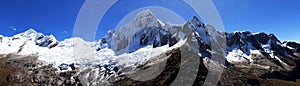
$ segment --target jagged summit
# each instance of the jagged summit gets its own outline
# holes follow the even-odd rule
[[[158,27],[162,25],[158,22],[158,20],[154,14],[152,13],[150,9],[146,9],[148,10],[139,11],[141,12],[137,13],[136,17],[132,20],[132,24],[133,24],[139,28],[144,28],[150,26],[156,26]]]
[[[24,32],[24,33],[28,35],[31,34],[37,34],[37,30],[36,32],[33,28],[29,28],[28,30]]]
[[[0,43],[2,54],[7,53],[5,54],[12,53],[21,53],[26,54],[31,53],[32,50],[28,51],[26,51],[27,47],[29,49],[33,49],[33,46],[40,47],[44,47],[50,49],[58,45],[59,43],[55,38],[53,35],[47,36],[46,36],[41,33],[36,32],[34,29],[31,28],[26,31],[22,33],[17,34],[11,37],[1,37],[1,43]]]
[[[114,33],[111,38],[111,43],[110,45],[113,50],[118,52],[120,53],[124,53],[128,51],[128,46],[135,33],[144,28],[152,26],[158,27],[162,27],[162,25],[158,19],[155,16],[149,9],[141,11],[140,11],[132,21],[125,25],[120,27],[121,28],[116,28]]]
[[[34,29],[30,28],[29,29],[22,33],[20,33],[16,35],[13,36],[13,39],[19,39],[20,37],[24,37],[29,39],[30,40],[35,40],[37,34],[38,34]]]
[[[210,39],[210,37],[208,29],[207,29],[205,24],[200,22],[200,21],[196,16],[192,16],[194,17],[189,21],[188,22],[189,26],[192,30],[196,32],[195,34],[196,36],[201,38],[203,42],[204,40],[205,44],[210,45],[211,44]]]
[[[284,43],[283,41],[284,46],[285,46],[290,49],[291,49],[291,50],[293,53],[300,52],[300,44],[296,42],[289,41],[285,41]]]
[[[140,39],[135,39],[141,37],[135,37],[136,34],[139,34],[143,32],[140,30],[148,31],[152,31],[147,33],[156,33],[161,31],[145,30],[143,29],[152,29],[148,27],[158,28],[156,29],[159,30],[164,30],[168,33],[170,33],[170,35],[171,39],[175,40],[182,40],[185,35],[190,34],[194,34],[196,37],[198,41],[199,46],[202,45],[206,47],[207,49],[210,44],[211,43],[208,29],[207,29],[205,24],[200,22],[200,21],[195,15],[193,18],[182,25],[174,25],[170,23],[166,23],[166,24],[162,22],[158,19],[155,16],[149,9],[141,11],[140,11],[132,21],[125,25],[115,29],[113,32],[113,34],[109,33],[108,35],[104,37],[102,41],[106,43],[100,43],[102,42],[98,43],[102,45],[104,44],[104,46],[100,46],[98,49],[100,49],[106,46],[112,47],[110,48],[118,53],[116,54],[125,53],[129,51],[127,50],[132,51],[131,50],[130,46],[133,41],[138,42],[135,40],[142,40]],[[157,39],[150,40],[146,38],[152,36],[149,34],[144,34],[140,36],[146,35],[145,36],[146,39],[142,38],[143,39],[149,41],[149,42],[155,40],[160,42],[162,37],[157,37]],[[186,33],[182,33],[182,31],[185,32],[184,29],[188,29],[192,30],[192,32]],[[162,36],[164,35],[160,35],[158,36]],[[137,43],[136,43],[134,44],[139,44]],[[164,43],[162,44],[167,44],[165,43]],[[188,26],[186,27],[183,26]]]
[[[274,58],[274,59],[279,61],[281,65],[286,65],[285,61],[281,61],[284,60],[280,57],[290,57],[288,56],[296,57],[293,53],[289,52],[291,51],[286,44],[288,42],[283,43],[273,34],[268,34],[261,32],[252,34],[251,32],[247,31],[243,32],[238,32],[230,33],[226,33],[227,37],[226,36],[227,44],[227,51],[229,52],[227,56],[227,59],[230,61],[247,61],[252,62],[256,59],[258,59],[258,57],[253,55],[264,55],[264,58]],[[295,47],[297,46],[292,46]]]
[[[42,47],[46,47],[50,48],[55,47],[58,43],[58,42],[54,36],[52,35],[47,36],[43,35],[45,34],[39,33],[33,29],[31,28],[26,31],[22,33],[17,34],[10,38],[11,37],[6,37],[6,39],[9,39],[5,41],[10,45],[13,44],[19,44],[24,45],[28,43],[33,42],[37,45]],[[16,43],[17,42],[19,43]]]

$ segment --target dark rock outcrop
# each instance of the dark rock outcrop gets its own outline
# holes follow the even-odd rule
[[[49,85],[81,85],[81,83],[77,76],[73,76],[77,73],[75,72],[77,71],[56,72],[59,71],[50,64],[49,65],[45,65],[40,61],[37,58],[37,56],[21,56],[13,54],[9,54],[7,55],[0,55],[0,78],[0,85]]]

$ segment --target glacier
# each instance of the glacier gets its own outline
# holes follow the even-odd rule
[[[48,64],[52,64],[56,67],[57,67],[61,64],[65,63],[66,64],[77,63],[82,65],[91,64],[102,64],[100,63],[109,64],[111,64],[106,62],[115,61],[122,61],[122,63],[127,64],[138,64],[142,63],[146,61],[150,58],[150,54],[152,55],[155,53],[163,53],[162,51],[152,50],[153,49],[157,49],[152,47],[152,45],[149,45],[145,47],[138,49],[137,48],[135,52],[120,54],[122,55],[115,55],[115,53],[112,49],[106,48],[101,49],[97,51],[97,45],[96,47],[97,42],[89,42],[85,41],[81,38],[77,37],[66,39],[65,40],[58,43],[56,47],[48,48],[52,43],[47,43],[42,46],[40,46],[41,41],[34,41],[40,39],[40,37],[54,37],[52,36],[45,36],[40,33],[38,33],[32,29],[30,29],[22,33],[18,34],[12,37],[2,37],[0,45],[0,54],[6,54],[15,53],[19,55],[31,55],[35,54],[39,56],[39,60],[43,61]],[[164,45],[166,46],[156,47],[159,48],[163,48],[159,50],[168,50],[169,46],[170,45]],[[83,54],[75,54],[74,50],[80,50],[82,49]],[[48,41],[50,40],[57,41],[54,39],[43,38],[45,39],[49,39],[45,41]],[[83,48],[89,47],[89,49],[85,49]],[[123,59],[121,60],[115,60],[117,59]],[[152,51],[151,53],[148,51]]]

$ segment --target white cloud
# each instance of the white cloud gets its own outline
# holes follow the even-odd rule
[[[8,28],[13,29],[11,30],[15,31],[18,29],[16,27],[12,26]]]
[[[67,31],[63,31],[62,34],[67,34],[69,32]]]

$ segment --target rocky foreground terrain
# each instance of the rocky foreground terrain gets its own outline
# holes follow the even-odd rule
[[[0,55],[1,59],[0,68],[0,72],[1,79],[0,77],[0,82],[2,86],[15,85],[30,85],[28,86],[43,85],[80,85],[80,81],[79,81],[78,77],[73,76],[76,72],[77,71],[57,72],[59,70],[55,68],[51,64],[47,65],[43,65],[42,61],[37,60],[37,56],[31,55],[33,56],[21,56],[13,54],[8,54],[10,55]]]
[[[7,55],[0,55],[1,59],[0,60],[0,77],[1,75],[0,81],[1,85],[78,85],[76,86],[86,85],[89,79],[84,77],[89,73],[92,73],[90,68],[79,71],[78,67],[73,70],[67,71],[61,71],[50,64],[46,65],[42,62],[37,59],[38,57],[35,55],[22,56],[13,54],[9,54]],[[286,61],[289,61],[289,65],[294,67],[291,69],[283,69],[275,64],[270,64],[269,62],[259,61],[251,63],[243,63],[235,64],[227,63],[227,66],[225,67],[218,85],[250,85],[259,86],[263,85],[298,86],[300,85],[300,67],[299,69],[300,59],[298,58],[294,58]],[[179,65],[185,64],[187,63],[181,63],[181,58],[180,49],[176,49],[171,52],[167,53],[171,55],[167,60],[167,65],[163,68],[163,72],[157,77],[153,79],[146,81],[137,81],[127,77],[126,75],[119,75],[114,77],[110,77],[106,85],[162,85],[171,85],[177,77],[180,67]],[[193,85],[197,86],[204,84],[205,79],[208,71],[202,59],[199,59],[199,70],[197,76]],[[200,58],[202,58],[198,56],[190,56]],[[139,67],[146,67],[146,66],[144,66],[148,63]],[[187,76],[182,78],[188,78]],[[156,71],[155,69],[151,72]],[[144,73],[147,74],[152,74],[150,73]]]

